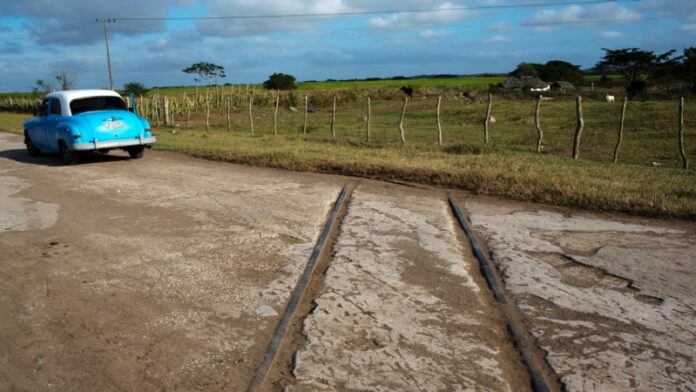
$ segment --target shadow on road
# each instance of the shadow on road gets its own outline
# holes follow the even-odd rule
[[[45,154],[35,157],[29,155],[26,149],[10,149],[0,151],[0,158],[13,160],[21,163],[48,166],[61,166],[65,165],[62,160],[60,154]],[[127,156],[112,155],[95,152],[80,153],[79,164],[89,164],[128,160]]]

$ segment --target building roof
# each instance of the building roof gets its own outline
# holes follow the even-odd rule
[[[545,88],[551,85],[550,84],[541,80],[537,77],[533,76],[522,76],[518,78],[511,75],[506,81],[501,84],[502,87],[507,89],[528,88]]]

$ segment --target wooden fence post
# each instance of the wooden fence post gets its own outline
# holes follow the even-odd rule
[[[304,117],[303,134],[306,134],[307,130],[308,120],[308,96],[305,96],[304,99]]]
[[[273,118],[273,130],[275,135],[277,135],[277,122],[278,110],[279,106],[280,92],[278,91],[276,98],[274,115]]]
[[[436,113],[437,122],[438,136],[438,144],[441,146],[443,143],[442,131],[441,126],[440,118],[441,96],[438,96],[437,106]]]
[[[170,114],[170,124],[174,127],[176,126],[175,115],[176,114],[177,102],[176,97],[172,98],[172,102]]]
[[[252,109],[253,107],[253,100],[254,98],[253,93],[249,98],[249,113],[250,125],[251,133],[254,134],[254,125]]]
[[[613,158],[613,163],[618,163],[618,157],[619,151],[622,141],[623,132],[625,120],[625,115],[628,101],[628,97],[626,95],[623,102],[620,120],[620,126],[618,132],[617,138],[617,142],[614,149]]]
[[[367,142],[369,145],[370,139],[370,134],[371,128],[370,130],[371,122],[371,99],[368,95],[367,100],[367,111],[366,122]]]
[[[232,96],[230,95],[228,100],[227,101],[227,130],[230,131],[231,131],[231,106]]]
[[[485,143],[489,143],[489,123],[491,115],[492,105],[492,93],[489,92],[488,97],[488,102],[486,116],[484,122],[484,139]]]
[[[685,153],[684,142],[683,138],[684,128],[684,97],[680,98],[679,113],[679,135],[678,133],[679,141],[679,148],[682,161],[682,165],[683,169],[688,169],[689,164],[688,162],[688,158]]]
[[[169,98],[168,96],[164,96],[164,121],[165,125],[170,125],[170,105]]]
[[[573,159],[578,159],[579,155],[579,151],[580,143],[582,132],[584,125],[584,121],[582,111],[582,97],[578,95],[576,103],[576,108],[577,124],[575,133],[574,138],[573,150],[572,155]]]
[[[157,95],[156,94],[153,100],[154,108],[154,109],[156,120],[156,125],[159,126],[160,126],[160,121],[159,102],[159,96]]]
[[[184,95],[184,99],[186,107],[186,128],[189,128],[189,124],[191,112],[191,103],[186,95],[185,97]]]
[[[332,139],[335,140],[336,138],[335,125],[336,105],[336,97],[334,94],[333,99],[333,104],[331,121],[331,125]]]
[[[206,130],[209,130],[210,128],[210,96],[206,91]]]
[[[535,125],[537,132],[538,137],[537,138],[537,143],[536,152],[541,153],[542,146],[543,132],[540,125],[540,109],[542,101],[542,95],[539,95],[538,98],[535,111]]]
[[[401,113],[399,124],[398,124],[400,132],[401,143],[404,144],[406,143],[405,135],[405,131],[403,126],[403,122],[406,110],[408,99],[407,97],[404,97],[404,101]]]

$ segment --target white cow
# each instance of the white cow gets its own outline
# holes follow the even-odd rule
[[[615,101],[615,97],[612,95],[606,95],[606,102],[613,102]]]

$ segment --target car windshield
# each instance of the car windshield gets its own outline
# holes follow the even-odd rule
[[[70,108],[73,115],[76,115],[84,112],[106,110],[127,110],[126,104],[120,97],[108,96],[94,96],[96,97],[91,97],[74,100],[70,102]]]

